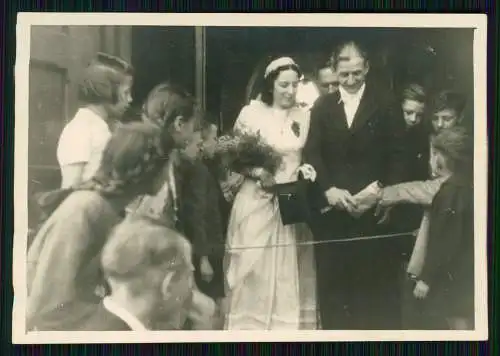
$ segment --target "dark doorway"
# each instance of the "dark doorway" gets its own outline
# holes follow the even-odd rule
[[[413,81],[419,82],[432,90],[443,86],[456,88],[465,92],[472,100],[473,88],[473,29],[465,29],[333,28],[298,28],[258,27],[242,28],[212,27],[207,29],[207,108],[220,115],[225,129],[231,127],[239,112],[254,90],[248,86],[254,72],[263,72],[265,65],[273,58],[284,55],[291,56],[298,62],[304,72],[313,74],[328,58],[335,44],[342,40],[351,39],[361,42],[368,49],[371,65],[371,80],[390,95],[396,94],[404,84]]]
[[[411,81],[417,81],[432,89],[451,87],[464,91],[473,102],[473,29],[364,28],[234,27],[207,27],[206,32],[206,109],[213,115],[219,117],[224,130],[231,127],[239,112],[253,91],[251,80],[254,73],[262,71],[271,58],[284,55],[292,56],[306,72],[312,73],[327,60],[333,46],[342,40],[353,39],[361,42],[368,48],[371,64],[370,79],[389,95],[396,95],[402,86]],[[151,88],[162,81],[170,80],[182,85],[195,93],[195,27],[145,27],[137,26],[132,29],[132,60],[137,72],[134,92],[136,109],[140,105]],[[473,111],[470,104],[467,114],[472,115]]]
[[[194,94],[195,86],[195,46],[194,27],[177,27],[137,26],[132,28],[132,62],[135,68],[136,73],[133,92],[135,109],[140,108],[149,91],[156,85],[162,82],[169,81],[182,86],[187,90]]]

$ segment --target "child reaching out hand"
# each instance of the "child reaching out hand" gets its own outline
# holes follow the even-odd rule
[[[432,315],[440,325],[432,325],[431,329],[474,329],[474,209],[472,151],[472,145],[469,137],[464,129],[456,127],[442,131],[431,140],[431,167],[436,175],[445,179],[432,202],[429,215],[429,232],[425,262],[421,272],[416,278],[416,282],[413,293],[415,298],[422,300],[426,315]]]

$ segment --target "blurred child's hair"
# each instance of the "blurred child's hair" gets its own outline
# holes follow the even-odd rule
[[[443,90],[435,97],[432,103],[432,112],[436,113],[443,110],[453,110],[459,118],[462,116],[467,103],[466,97],[461,93],[456,91],[450,90]]]
[[[446,161],[446,164],[449,170],[454,174],[463,174],[467,175],[472,174],[473,166],[473,143],[472,138],[465,128],[457,126],[448,129],[444,129],[437,134],[431,137],[431,142],[433,149],[442,154]]]
[[[177,117],[181,117],[185,120],[191,120],[196,114],[197,109],[195,100],[193,96],[181,87],[171,83],[161,83],[153,88],[148,95],[142,109],[143,118],[163,128],[167,127],[172,124]]]
[[[418,101],[416,102],[425,103],[426,101],[426,94],[425,90],[422,86],[418,84],[412,83],[405,87],[402,93],[401,98],[402,96],[402,101],[407,100]]]
[[[169,150],[173,148],[174,144],[169,131],[176,118],[180,117],[183,120],[187,122],[191,120],[200,120],[200,113],[194,97],[188,92],[181,87],[171,83],[161,83],[153,88],[146,98],[142,108],[142,117],[143,121],[151,123],[155,125],[161,129],[163,133],[162,138],[165,149]]]
[[[352,40],[347,40],[335,46],[331,53],[331,56],[329,62],[333,69],[336,70],[339,62],[342,61],[348,60],[351,58],[344,56],[344,52],[350,48],[351,52],[362,57],[367,63],[369,60],[369,56],[367,51],[364,46],[360,42]]]
[[[161,142],[161,129],[151,124],[140,122],[123,123],[117,127],[108,141],[102,155],[100,166],[93,179],[88,184],[95,189],[106,195],[114,195],[127,193],[147,194],[153,181],[163,169],[168,155]]]
[[[175,231],[146,218],[133,217],[125,220],[114,228],[101,254],[101,264],[105,277],[130,285],[128,290],[134,294],[142,292],[149,287],[159,287],[165,275],[169,272],[178,272],[190,269],[190,246],[186,239]]]
[[[84,104],[115,104],[118,100],[118,88],[127,77],[133,76],[134,70],[131,64],[121,58],[104,53],[99,52],[84,71],[83,75],[79,84],[78,93],[80,101]]]

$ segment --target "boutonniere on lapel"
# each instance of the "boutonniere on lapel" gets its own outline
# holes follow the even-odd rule
[[[291,128],[296,137],[299,137],[300,135],[300,125],[297,121],[293,121],[291,125]]]

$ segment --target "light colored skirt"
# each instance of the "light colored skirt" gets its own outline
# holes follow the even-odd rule
[[[235,199],[228,228],[227,251],[226,256],[227,300],[226,330],[293,330],[306,329],[313,330],[317,328],[316,289],[313,246],[297,246],[296,242],[311,241],[312,235],[306,224],[286,225],[282,224],[277,200],[271,195],[262,191],[253,181],[245,181]]]

